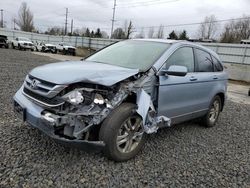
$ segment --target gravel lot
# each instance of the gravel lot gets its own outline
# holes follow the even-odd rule
[[[106,159],[101,153],[88,153],[74,149],[66,148],[58,144],[35,129],[29,127],[19,121],[12,111],[12,97],[16,91],[21,85],[28,71],[34,67],[45,63],[54,62],[55,60],[28,52],[6,49],[0,49],[0,105],[1,109],[0,116],[0,187],[97,187],[200,187],[250,187],[250,105],[239,104],[228,101],[224,111],[220,117],[217,127],[208,129],[200,126],[196,122],[191,122],[160,130],[158,134],[150,135],[148,140],[143,150],[135,159],[122,163],[115,163]]]

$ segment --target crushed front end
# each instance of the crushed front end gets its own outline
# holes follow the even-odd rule
[[[81,148],[97,148],[102,149],[105,145],[105,143],[99,140],[99,131],[101,124],[106,117],[123,102],[131,102],[137,104],[138,107],[137,112],[143,119],[144,125],[144,131],[149,134],[158,131],[156,130],[160,127],[157,125],[163,122],[170,124],[170,120],[166,117],[158,117],[153,102],[157,97],[156,79],[152,70],[146,74],[142,75],[139,74],[108,87],[96,84],[86,83],[76,83],[68,85],[57,85],[34,77],[30,75],[27,76],[23,85],[19,91],[14,95],[14,103],[15,111],[19,114],[21,114],[22,119],[32,126],[37,128],[56,140],[63,143],[72,144]]]

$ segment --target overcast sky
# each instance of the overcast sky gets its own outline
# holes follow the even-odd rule
[[[140,32],[142,27],[166,25],[201,22],[205,16],[213,14],[220,20],[240,17],[244,14],[249,16],[250,4],[250,0],[153,0],[117,0],[116,20],[115,27],[123,27],[125,20],[132,20],[137,32]],[[113,0],[68,0],[64,1],[60,0],[26,0],[27,3],[34,16],[35,27],[43,31],[47,29],[48,27],[59,26],[63,27],[65,20],[65,8],[69,8],[69,22],[72,18],[74,21],[74,28],[90,27],[92,29],[100,28],[110,33],[112,13]],[[22,1],[16,0],[1,0],[0,5],[0,9],[4,9],[4,20],[9,28],[13,27],[12,18],[17,17],[17,13]],[[190,26],[170,27],[165,28],[165,33],[169,33],[172,29],[179,30],[186,29],[190,37],[194,37],[197,29],[197,25]],[[144,28],[145,35],[149,29]],[[221,29],[223,25],[221,22]]]

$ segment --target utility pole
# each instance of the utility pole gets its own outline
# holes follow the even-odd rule
[[[71,21],[71,37],[73,33],[73,18]]]
[[[16,25],[16,19],[15,18],[13,19],[14,25],[14,30],[16,30],[15,23]]]
[[[5,27],[4,26],[3,15],[3,9],[0,10],[1,12],[1,28]]]
[[[65,35],[67,35],[67,31],[68,19],[68,8],[66,8],[66,14],[65,27]]]
[[[113,14],[112,21],[111,19],[112,23],[111,32],[110,39],[112,37],[114,26],[114,22],[116,21],[115,18],[115,14],[117,3],[116,5],[116,0],[114,0]]]

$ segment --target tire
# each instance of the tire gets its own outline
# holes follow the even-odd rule
[[[15,49],[15,47],[13,43],[12,44],[12,48]]]
[[[207,127],[214,127],[216,124],[218,120],[220,112],[221,112],[222,106],[222,102],[220,96],[219,97],[218,95],[214,97],[211,103],[208,111],[206,115],[202,117],[201,122],[201,124]]]
[[[249,97],[250,95],[250,90],[249,88],[248,95]]]
[[[143,130],[142,120],[140,116],[135,112],[136,105],[129,103],[123,103],[112,112],[104,121],[100,129],[99,135],[99,139],[105,143],[105,147],[103,151],[106,156],[110,159],[119,162],[128,160],[136,156],[143,146],[146,140],[146,136]],[[117,142],[118,136],[121,138],[120,143]]]
[[[64,48],[62,52],[64,56],[65,54],[66,56],[67,52]]]
[[[75,56],[76,56],[76,52],[73,52],[72,55]]]
[[[18,50],[22,50],[22,49],[19,43],[18,45]]]

